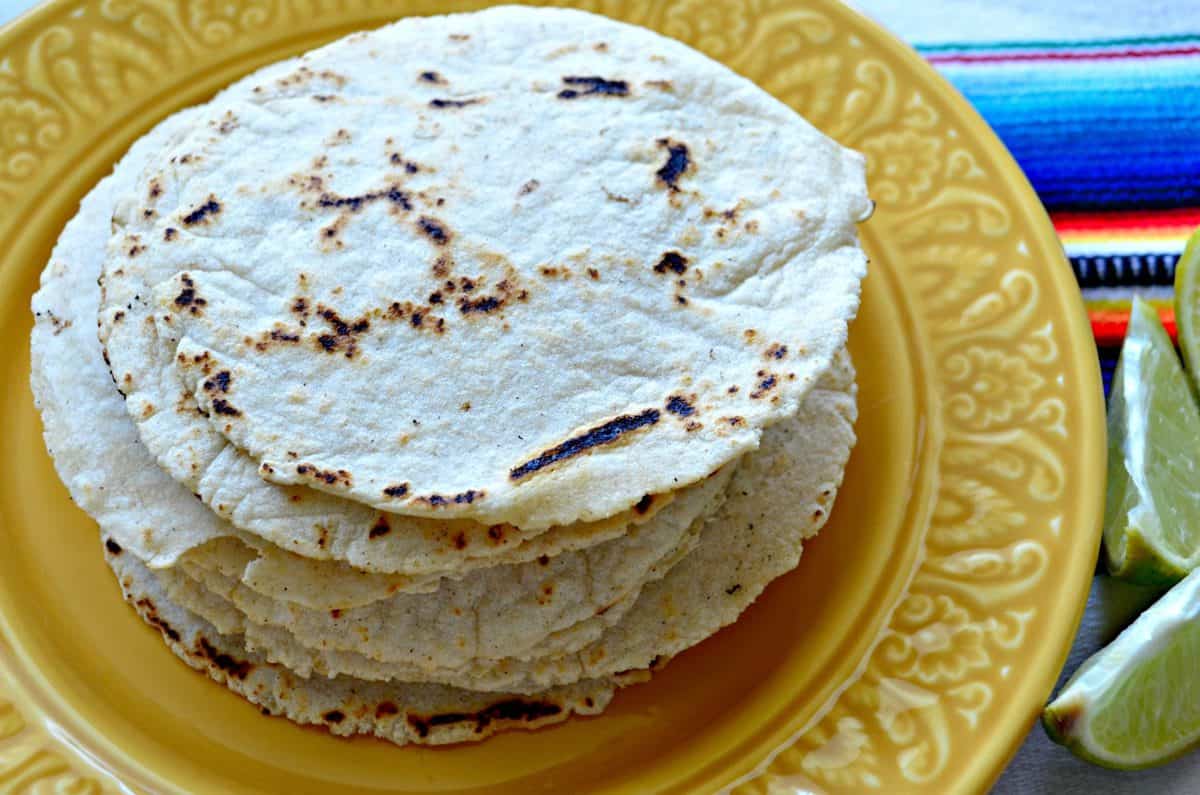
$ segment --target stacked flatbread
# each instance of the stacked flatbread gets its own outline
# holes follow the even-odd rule
[[[753,85],[675,41],[578,11],[499,8],[475,14],[406,20],[270,67],[162,123],[135,144],[65,228],[34,299],[33,384],[51,454],[74,499],[100,523],[105,554],[130,602],[181,658],[275,715],[400,742],[449,743],[602,711],[614,693],[735,620],[771,580],[797,566],[803,541],[825,524],[853,441],[854,375],[844,347],[866,265],[854,228],[869,212],[861,157],[840,147]]]

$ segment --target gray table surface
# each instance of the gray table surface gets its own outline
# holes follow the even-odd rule
[[[1006,29],[1028,39],[1107,38],[1123,35],[1150,35],[1175,32],[1164,22],[1179,11],[1180,3],[1169,0],[1121,0],[1112,5],[1083,1],[1048,3],[1043,0],[1009,0],[1003,4],[985,0],[945,0],[925,3],[918,0],[855,0],[851,3],[879,20],[903,38],[912,42],[967,41],[990,35],[989,17]],[[1052,792],[1056,795],[1105,795],[1130,792],[1176,795],[1200,792],[1200,753],[1154,770],[1125,773],[1108,771],[1083,763],[1050,742],[1040,728],[1035,726],[993,790],[993,795],[1020,795]],[[1111,639],[1155,598],[1152,593],[1118,583],[1101,574],[1093,582],[1084,619],[1059,685],[1084,659]],[[34,5],[33,0],[0,0],[0,25]],[[1180,0],[1185,6],[1194,0]]]

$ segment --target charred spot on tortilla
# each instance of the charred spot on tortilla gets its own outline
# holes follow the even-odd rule
[[[679,395],[673,395],[668,398],[665,407],[667,411],[679,417],[685,418],[691,416],[696,413],[695,407],[686,397]]]
[[[667,160],[656,172],[657,177],[671,192],[679,192],[678,181],[692,166],[688,148],[685,144],[666,138],[657,140],[658,145],[667,150]]]
[[[164,230],[163,237],[164,241],[170,242],[175,239],[178,233],[174,227],[168,227]]]
[[[212,400],[213,410],[220,415],[234,417],[241,417],[243,413],[223,398],[216,398]]]
[[[419,737],[426,738],[432,729],[443,726],[474,723],[476,733],[480,733],[494,722],[516,722],[530,724],[562,713],[562,707],[555,703],[514,698],[495,703],[481,710],[474,712],[450,712],[424,716],[409,714],[406,719],[409,725]]]
[[[613,443],[630,433],[642,428],[656,424],[662,415],[658,409],[651,408],[634,415],[622,415],[590,429],[582,434],[571,438],[510,470],[509,476],[511,480],[519,480],[558,462],[581,454],[593,448]]]
[[[201,637],[196,642],[194,652],[203,659],[206,659],[222,671],[240,680],[244,680],[254,669],[254,665],[247,661],[237,660],[228,654],[221,652],[205,638]]]
[[[385,701],[377,705],[375,712],[376,719],[381,719],[399,714],[399,708],[393,702]]]
[[[194,280],[186,273],[179,277],[184,286],[179,293],[174,299],[174,304],[182,309],[186,309],[192,314],[197,316],[201,314],[201,307],[207,305],[206,299],[199,297],[196,293]]]
[[[357,212],[368,203],[383,199],[404,210],[411,210],[412,206],[409,196],[397,186],[393,185],[386,188],[368,192],[354,196],[340,196],[336,194],[327,192],[322,194],[317,200],[318,207],[340,209],[346,208],[353,212]]]
[[[210,392],[218,390],[223,393],[228,393],[231,381],[231,373],[227,370],[222,370],[216,374],[213,378],[208,379],[203,382],[203,389]]]
[[[117,556],[123,553],[123,549],[119,544],[111,538],[107,538],[104,543],[106,550],[112,555]]]
[[[327,712],[322,715],[323,720],[328,723],[336,724],[341,722],[346,718],[342,711],[334,709]]]
[[[392,498],[396,498],[406,496],[409,490],[409,485],[406,481],[405,483],[391,485],[383,489],[383,495]]]
[[[767,348],[764,354],[765,358],[779,360],[785,358],[788,353],[788,348],[786,345],[779,343],[774,343],[769,347]]]
[[[675,274],[680,275],[684,274],[687,270],[689,259],[677,251],[669,251],[664,253],[653,269],[655,273],[664,274],[669,271]]]
[[[335,470],[322,470],[309,463],[301,463],[296,466],[295,470],[297,474],[308,478],[313,481],[319,481],[331,485],[339,485],[348,488],[352,486],[352,475],[344,469]]]
[[[485,101],[481,96],[462,100],[440,98],[435,98],[429,101],[429,105],[434,108],[442,109],[449,108],[461,108],[473,105],[479,104]]]
[[[199,205],[181,219],[184,226],[191,226],[204,223],[207,223],[208,219],[220,213],[222,207],[214,195],[210,195],[207,200],[203,203]]]
[[[565,76],[561,79],[565,85],[570,87],[562,90],[556,95],[560,99],[569,100],[591,95],[624,97],[629,95],[629,86],[627,81],[618,79],[608,79],[598,76]]]
[[[388,534],[392,530],[385,515],[380,514],[379,518],[369,531],[368,536],[369,539],[375,539]]]
[[[751,399],[759,399],[764,396],[777,385],[777,379],[775,375],[766,371],[760,370],[757,374],[761,380],[757,384],[755,390],[749,394]]]
[[[655,501],[653,494],[645,494],[634,506],[634,511],[640,515],[645,515]]]
[[[432,507],[439,507],[452,504],[471,504],[486,497],[486,491],[470,489],[460,493],[452,495],[433,494],[416,496],[412,501],[424,503]]]
[[[443,223],[427,216],[421,216],[417,222],[418,229],[427,237],[437,245],[442,246],[446,245],[450,240],[450,233]]]
[[[331,354],[341,352],[347,359],[353,359],[358,353],[358,336],[364,333],[370,329],[370,322],[366,316],[350,321],[341,318],[335,310],[318,304],[316,313],[327,322],[333,333],[318,335],[316,341],[318,349]]]
[[[419,74],[419,81],[437,85],[445,85],[447,82],[437,71],[424,71]]]

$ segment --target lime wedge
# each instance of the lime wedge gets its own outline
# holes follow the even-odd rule
[[[1184,251],[1176,265],[1175,278],[1175,310],[1179,336],[1180,347],[1193,384],[1200,390],[1200,228],[1192,234]]]
[[[1200,470],[1196,460],[1200,455],[1200,413],[1170,339],[1153,307],[1135,298],[1128,329],[1112,385],[1108,417],[1108,475],[1104,529],[1104,538],[1108,567],[1115,576],[1146,585],[1171,585],[1200,565]]]
[[[1196,674],[1196,662],[1200,657],[1200,570],[1181,581],[1132,624],[1115,641],[1086,661],[1043,712],[1042,722],[1051,739],[1068,747],[1074,754],[1101,765],[1121,769],[1141,768],[1164,762],[1200,744],[1200,678]]]

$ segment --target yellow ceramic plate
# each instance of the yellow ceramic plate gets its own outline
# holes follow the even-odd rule
[[[660,4],[615,0],[577,3],[683,40],[757,81],[839,140],[866,153],[877,212],[862,232],[873,268],[850,345],[861,374],[860,437],[832,523],[805,553],[800,569],[773,585],[737,625],[681,657],[652,682],[620,694],[607,715],[535,733],[511,733],[479,745],[436,750],[394,747],[374,740],[341,740],[268,717],[178,662],[124,604],[100,554],[94,524],[72,506],[44,450],[28,387],[29,299],[52,244],[81,197],[138,135],[175,109],[199,101],[252,68],[401,15],[470,9],[479,3],[412,0],[66,0],[45,5],[0,33],[0,367],[3,379],[0,479],[0,791],[90,793],[125,788],[171,792],[691,792],[736,784],[737,791],[983,791],[1012,753],[1053,683],[1077,624],[1096,553],[1104,464],[1101,393],[1096,356],[1075,284],[1040,205],[1019,170],[987,127],[917,56],[870,22],[830,0],[682,0]]]

